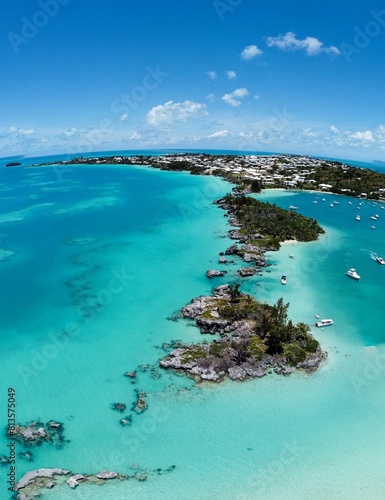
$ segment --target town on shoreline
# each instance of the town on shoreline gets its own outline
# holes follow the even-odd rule
[[[134,165],[150,167],[173,171],[188,171],[192,174],[219,176],[236,184],[247,192],[257,192],[265,188],[282,188],[286,189],[319,191],[378,200],[385,202],[385,175],[368,168],[355,167],[338,161],[327,160],[309,156],[277,154],[271,155],[242,155],[199,153],[166,153],[162,155],[135,155],[131,156],[117,155],[112,156],[76,157],[58,162],[40,163],[31,166],[64,165],[110,165]],[[14,163],[6,166],[16,166]]]

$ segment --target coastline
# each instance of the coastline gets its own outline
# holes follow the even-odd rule
[[[284,242],[282,243],[286,244],[296,244],[297,242],[293,240],[287,240],[286,243]]]

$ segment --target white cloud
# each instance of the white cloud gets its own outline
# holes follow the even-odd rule
[[[245,60],[249,60],[263,54],[263,51],[260,49],[255,45],[250,45],[245,47],[241,53],[241,59]]]
[[[22,128],[19,128],[18,132],[23,135],[29,135],[34,133],[35,131],[35,129],[33,128],[29,128],[29,129],[21,127]]]
[[[175,122],[185,121],[189,119],[208,115],[206,104],[199,103],[188,100],[181,102],[177,102],[169,101],[164,104],[153,107],[147,114],[146,119],[148,124],[154,126],[165,125],[165,124],[169,125]]]
[[[334,55],[340,55],[340,51],[336,46],[325,47],[321,41],[314,37],[309,37],[309,36],[302,40],[298,39],[294,32],[287,32],[285,35],[281,34],[275,37],[269,36],[266,40],[266,44],[270,47],[276,47],[281,50],[286,51],[292,51],[303,50],[310,56],[314,56],[323,53],[328,53]]]
[[[214,71],[206,71],[206,75],[210,78],[209,79],[213,81],[216,80],[217,76],[217,73]]]
[[[331,132],[333,132],[335,134],[339,134],[340,132],[338,128],[333,125],[330,128]]]
[[[223,101],[232,106],[235,107],[239,106],[242,102],[238,99],[241,99],[249,95],[248,89],[244,88],[239,88],[237,89],[231,93],[225,94],[222,98]]]
[[[226,130],[222,130],[215,132],[207,137],[209,138],[221,138],[229,136],[231,133],[230,131]]]
[[[29,128],[10,126],[12,127],[8,127],[3,133],[4,136],[13,134],[28,135],[35,133],[35,129],[33,128]]]
[[[141,138],[143,136],[140,133],[136,132],[135,132],[130,135],[129,140],[137,140]]]
[[[125,113],[121,115],[119,119],[120,121],[124,121],[127,120],[128,116],[128,115],[129,114]]]
[[[363,132],[362,131],[358,131],[354,133],[349,136],[353,139],[356,139],[362,141],[368,141],[373,142],[374,140],[373,134],[372,131],[368,130],[367,130]]]
[[[252,97],[256,100],[259,100],[261,96],[258,94],[257,94]]]
[[[211,102],[214,102],[215,98],[215,95],[211,93],[207,95],[206,98],[208,100]]]
[[[235,71],[231,70],[227,71],[226,70],[226,75],[229,80],[232,80],[237,78],[237,75]]]

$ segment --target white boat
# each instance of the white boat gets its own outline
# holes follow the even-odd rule
[[[289,258],[294,259],[295,257],[293,254],[289,254]]]
[[[347,203],[350,205],[353,203],[350,201]]]
[[[379,264],[383,265],[385,264],[385,260],[382,258],[378,256],[377,255],[376,260]]]
[[[296,210],[299,208],[297,206],[291,205],[289,207],[290,210]]]
[[[377,220],[378,217],[374,216],[371,216],[370,219],[373,220]]]
[[[376,229],[377,228],[373,225],[369,227],[372,229]]]
[[[322,202],[325,202],[327,200],[324,198],[323,197]]]
[[[286,285],[286,282],[287,280],[285,275],[284,274],[281,278],[281,283],[282,285]]]
[[[333,201],[334,204],[339,205],[339,202],[337,201]]]
[[[358,214],[357,214],[355,219],[358,221],[362,220],[361,219],[360,215]]]
[[[317,204],[318,203],[315,199],[313,202],[313,204]]]
[[[380,208],[384,210],[385,208],[382,204]]]
[[[328,326],[333,325],[333,320],[331,319],[322,319],[322,320],[315,323],[315,326],[320,327]]]
[[[333,203],[332,204],[331,202],[330,207],[334,208],[332,207],[334,206]]]
[[[347,271],[346,275],[356,280],[360,280],[361,277],[359,276],[354,268],[352,268]]]

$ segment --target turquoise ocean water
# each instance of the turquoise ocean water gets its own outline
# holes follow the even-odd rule
[[[334,319],[334,326],[313,332],[330,355],[315,375],[296,374],[286,378],[272,374],[260,380],[216,385],[200,384],[158,368],[158,360],[165,354],[161,344],[177,339],[190,341],[202,339],[196,329],[183,321],[170,321],[170,317],[193,297],[210,292],[211,287],[235,279],[236,266],[227,266],[228,276],[210,282],[204,275],[206,269],[218,267],[218,253],[229,246],[225,214],[212,203],[232,187],[222,180],[127,166],[80,167],[0,168],[0,269],[2,280],[0,347],[0,414],[2,429],[6,426],[7,387],[16,388],[17,422],[57,420],[64,423],[66,443],[61,449],[45,444],[33,450],[33,463],[17,457],[17,476],[40,467],[59,467],[82,473],[95,473],[105,468],[132,475],[134,464],[150,472],[176,465],[174,471],[162,474],[150,473],[146,482],[112,482],[103,486],[83,485],[75,490],[54,488],[43,496],[48,499],[165,499],[178,500],[239,499],[383,499],[385,480],[385,429],[384,420],[385,366],[383,297],[385,269],[372,259],[375,254],[385,257],[385,209],[368,201],[358,208],[358,200],[325,194],[267,191],[258,196],[284,207],[295,204],[301,213],[316,218],[327,231],[316,243],[284,245],[280,251],[267,254],[270,267],[260,276],[244,280],[241,287],[263,301],[273,302],[282,296],[290,303],[290,317],[314,325],[316,314]],[[122,427],[118,420],[129,413],[138,389],[147,392],[149,409],[141,415],[134,414],[131,427]],[[1,467],[1,499],[10,497],[5,488],[8,467]],[[344,276],[348,267],[355,267],[362,278],[358,283]],[[128,406],[123,415],[111,409],[111,404],[120,401]],[[132,369],[138,372],[136,384],[123,374]],[[7,455],[6,440],[1,436],[0,455]],[[287,286],[280,285],[280,275],[287,274]],[[375,223],[369,217],[377,213],[380,217]]]

